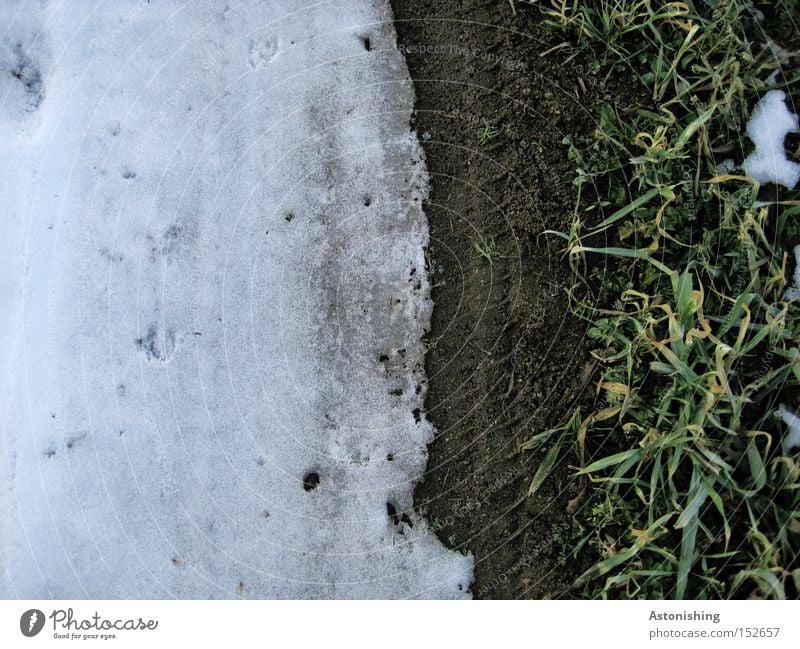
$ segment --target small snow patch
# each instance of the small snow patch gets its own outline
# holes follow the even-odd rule
[[[747,134],[756,146],[756,150],[745,159],[743,165],[745,172],[759,183],[773,183],[782,185],[788,189],[793,189],[800,178],[800,164],[788,160],[784,148],[784,141],[787,133],[800,133],[797,116],[789,111],[785,103],[785,92],[778,90],[772,90],[763,97],[757,106],[747,126]]]
[[[784,452],[788,453],[790,449],[800,446],[800,418],[794,413],[790,411],[782,404],[779,407],[778,414],[787,426],[788,430],[783,440],[783,444]]]

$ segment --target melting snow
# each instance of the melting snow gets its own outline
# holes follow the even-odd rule
[[[280,0],[238,4],[166,2],[64,3],[4,2],[0,11],[0,155],[2,159],[0,252],[0,363],[1,596],[29,598],[204,597],[468,597],[473,558],[445,549],[412,508],[412,488],[424,471],[433,430],[421,412],[426,394],[422,343],[431,308],[424,253],[429,234],[421,205],[428,188],[423,152],[409,126],[414,94],[384,0],[317,3]]]
[[[783,440],[783,444],[784,452],[788,453],[791,448],[800,446],[800,418],[794,413],[788,410],[782,403],[779,407],[778,413],[788,428],[788,431]]]
[[[792,190],[800,179],[800,164],[787,159],[784,147],[784,141],[787,134],[800,132],[797,116],[789,111],[785,103],[785,92],[778,90],[771,90],[763,97],[756,107],[747,126],[747,134],[756,146],[755,151],[744,160],[743,166],[746,174],[762,184],[770,182],[781,185]]]

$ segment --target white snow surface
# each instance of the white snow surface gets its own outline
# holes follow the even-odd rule
[[[423,153],[409,125],[414,93],[385,0],[306,2],[301,0],[64,2],[5,0],[0,7],[0,198],[4,209],[0,222],[0,427],[0,596],[7,598],[468,598],[473,558],[446,549],[412,508],[412,489],[426,469],[426,446],[435,432],[422,413],[425,390],[422,339],[432,311],[424,255],[429,233],[421,204],[429,188]]]
[[[745,173],[760,183],[773,183],[782,185],[788,189],[793,189],[800,179],[800,164],[787,159],[784,147],[784,141],[787,134],[800,132],[797,115],[790,112],[785,103],[785,92],[778,90],[773,90],[766,93],[756,107],[746,129],[748,135],[755,145],[755,151],[745,158],[743,165]]]

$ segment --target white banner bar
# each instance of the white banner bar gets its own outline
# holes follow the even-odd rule
[[[733,601],[725,602],[521,602],[341,601],[309,602],[289,601],[0,601],[0,647],[93,646],[168,648],[224,643],[231,648],[258,646],[321,649],[334,645],[355,648],[429,646],[466,647],[526,647],[575,646],[624,648],[645,646],[662,647],[797,647],[799,607],[796,602]]]

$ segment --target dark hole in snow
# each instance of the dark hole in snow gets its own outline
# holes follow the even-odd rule
[[[395,389],[391,390],[390,389],[389,394],[393,396],[401,396],[403,395],[403,391],[400,387]]]
[[[136,173],[131,170],[127,168],[123,168],[120,172],[122,177],[127,180],[127,179],[131,179],[136,178]]]
[[[389,359],[388,355],[384,354],[381,354],[379,357],[379,362],[387,362]]]
[[[413,524],[409,516],[405,513],[399,514],[395,505],[391,502],[387,502],[387,513],[394,525],[399,527],[404,522],[410,529],[413,528]],[[404,534],[404,530],[402,529],[397,530],[400,534]]]
[[[371,204],[371,199],[369,196],[365,196],[363,200],[363,203],[365,207],[369,207]]]
[[[294,219],[295,215],[294,214],[290,212],[285,216],[285,220],[288,222],[290,222]]]
[[[394,460],[394,454],[392,453],[388,453],[387,456],[387,461],[391,461],[390,462]]]
[[[371,42],[369,37],[367,36],[362,36],[361,39],[365,50],[367,51],[371,51]]]
[[[256,462],[259,467],[263,467],[265,465],[265,461],[263,457],[258,457],[256,460]]]
[[[401,358],[405,358],[406,353],[406,349],[404,348],[402,349],[397,350],[397,352]]]
[[[387,502],[386,506],[387,508],[387,512],[390,518],[395,525],[398,525],[400,522],[400,518],[395,507],[393,503]]]
[[[314,472],[309,472],[304,478],[303,483],[303,487],[305,491],[311,491],[315,489],[319,485],[320,481],[320,477],[318,473]]]
[[[788,158],[791,159],[800,148],[800,133],[787,133],[784,142],[784,147]]]
[[[421,409],[419,408],[415,408],[412,412],[415,422],[418,423],[421,421]]]

